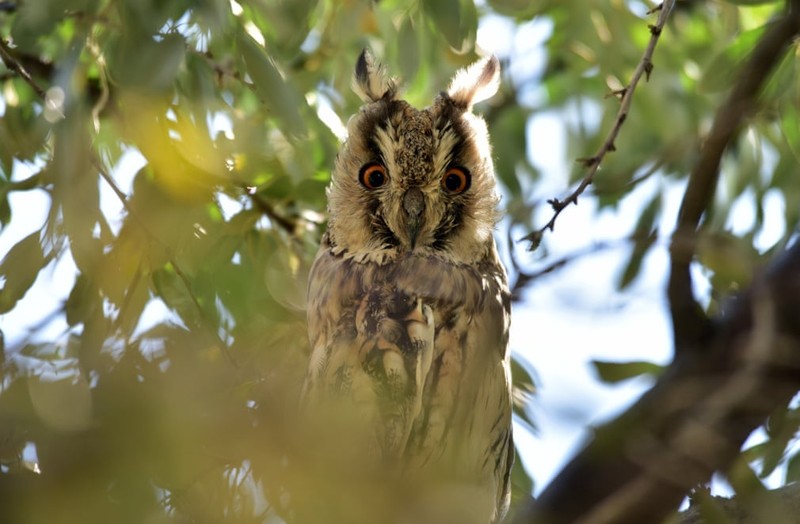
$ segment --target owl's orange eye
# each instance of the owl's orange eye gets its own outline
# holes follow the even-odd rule
[[[459,194],[465,192],[470,187],[471,179],[469,171],[465,168],[453,166],[453,167],[448,168],[441,180],[442,187],[448,192],[452,194]]]
[[[373,190],[378,188],[384,185],[388,179],[385,168],[383,165],[376,163],[368,163],[362,167],[359,173],[359,179],[362,185],[368,189]]]

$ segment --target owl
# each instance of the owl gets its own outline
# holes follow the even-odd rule
[[[311,352],[303,392],[303,410],[314,420],[313,447],[306,460],[326,463],[314,474],[321,522],[490,524],[501,521],[508,507],[513,450],[508,336],[511,300],[505,271],[499,259],[492,232],[498,219],[498,203],[489,138],[484,120],[472,112],[472,105],[493,95],[499,86],[499,61],[488,57],[457,73],[448,87],[428,107],[418,110],[399,97],[396,84],[365,50],[355,65],[354,88],[365,103],[348,124],[348,137],[337,156],[327,194],[329,223],[310,273],[307,316]]]

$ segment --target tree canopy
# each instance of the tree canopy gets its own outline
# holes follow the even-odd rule
[[[350,87],[356,56],[367,46],[398,76],[408,100],[423,107],[457,70],[487,51],[497,53],[505,69],[501,94],[478,106],[488,122],[506,218],[496,231],[507,255],[516,301],[544,274],[553,277],[580,254],[556,250],[560,222],[578,206],[590,206],[596,215],[617,209],[642,187],[650,187],[635,221],[615,240],[625,248],[623,271],[609,275],[621,293],[629,293],[654,250],[668,251],[670,263],[662,284],[673,324],[674,363],[665,368],[648,362],[600,364],[601,377],[612,382],[645,373],[660,377],[654,388],[620,418],[597,430],[594,440],[532,503],[530,476],[518,461],[514,471],[515,521],[643,522],[667,518],[691,488],[723,473],[754,516],[765,518],[778,512],[761,480],[783,466],[787,483],[800,477],[797,443],[800,415],[794,396],[800,388],[800,248],[792,242],[800,217],[800,110],[797,41],[800,30],[800,2],[752,0],[665,2],[663,6],[636,1],[398,0],[238,2],[234,0],[0,0],[0,329],[0,522],[278,522],[287,517],[281,502],[288,486],[303,482],[302,468],[284,461],[308,354],[304,306],[306,275],[325,225],[325,189],[347,118],[361,105]],[[566,133],[565,177],[544,171],[531,123],[543,114],[556,115]],[[514,377],[518,429],[530,428],[526,402],[534,385],[519,354]],[[532,60],[536,45],[527,41],[532,23],[543,29],[543,64]],[[683,200],[677,217],[665,208],[664,191],[679,186]],[[763,423],[767,439],[742,452],[745,438]],[[719,508],[699,489],[692,498],[711,516]],[[590,251],[604,247],[585,237],[578,242]]]

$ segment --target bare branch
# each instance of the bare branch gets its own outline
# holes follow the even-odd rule
[[[533,251],[537,248],[544,234],[548,230],[553,231],[557,219],[561,212],[571,204],[577,205],[579,196],[583,194],[587,187],[592,184],[595,175],[600,165],[607,154],[616,150],[614,143],[629,113],[635,91],[643,74],[648,80],[653,68],[652,57],[661,34],[674,4],[674,0],[665,0],[659,7],[649,12],[659,12],[658,20],[655,25],[649,25],[651,37],[639,63],[636,68],[628,85],[621,89],[615,91],[611,94],[620,96],[620,104],[614,124],[603,143],[593,157],[577,159],[586,167],[587,172],[575,190],[563,200],[554,198],[548,201],[553,209],[553,216],[544,226],[519,240],[530,241],[529,250]]]
[[[511,289],[512,301],[520,301],[525,288],[539,278],[560,269],[578,258],[604,250],[620,247],[631,242],[636,242],[643,240],[634,235],[619,240],[596,243],[588,248],[569,254],[533,272],[525,270],[519,262],[514,249],[515,243],[511,236],[511,226],[506,229],[506,237],[512,269],[516,277]],[[660,160],[655,162],[640,174],[636,176],[625,184],[626,191],[633,188],[656,173],[664,163]]]
[[[536,501],[531,501],[513,523],[623,523],[660,522],[675,510],[684,496],[693,486],[709,480],[714,471],[725,470],[737,457],[744,441],[776,408],[789,402],[800,385],[800,243],[796,243],[774,262],[764,274],[756,278],[751,288],[728,307],[716,320],[717,329],[705,352],[677,360],[662,376],[656,385],[622,416],[596,430],[593,441],[567,465]]]
[[[729,143],[736,137],[744,121],[756,107],[758,95],[770,73],[780,62],[789,46],[800,31],[800,14],[795,0],[784,16],[768,28],[751,54],[749,60],[739,72],[737,81],[724,104],[718,109],[711,130],[703,145],[700,157],[691,174],[681,205],[671,247],[671,269],[668,291],[673,324],[676,353],[702,345],[708,329],[704,315],[694,299],[689,268],[694,252],[694,244],[701,218],[711,204],[719,176],[719,169],[721,158]]]
[[[46,98],[46,92],[32,77],[23,64],[15,58],[14,53],[5,40],[0,37],[0,58],[10,70],[14,71],[18,75],[27,83],[31,86],[38,96],[44,101]]]

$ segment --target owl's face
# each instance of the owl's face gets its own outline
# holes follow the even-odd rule
[[[491,234],[497,218],[497,198],[488,136],[484,120],[471,112],[472,104],[493,94],[497,88],[499,68],[496,58],[481,61],[456,75],[449,90],[439,95],[429,107],[419,110],[396,98],[394,85],[373,62],[367,52],[361,54],[356,70],[355,85],[367,102],[348,124],[348,138],[338,156],[328,192],[330,218],[329,239],[335,251],[359,260],[383,263],[402,253],[414,253],[437,256],[459,263],[471,263],[483,258],[492,246]]]

